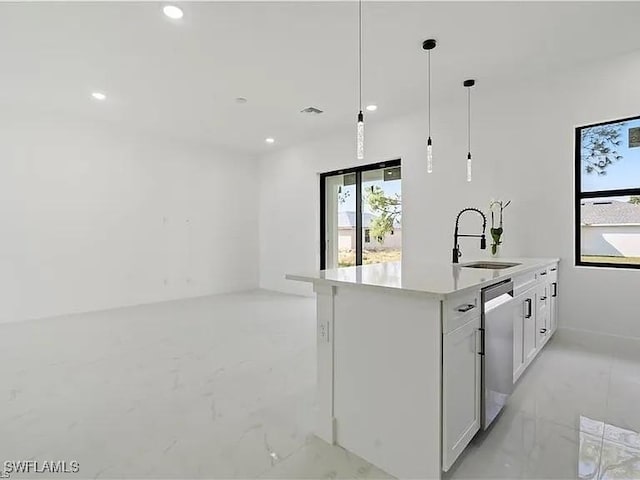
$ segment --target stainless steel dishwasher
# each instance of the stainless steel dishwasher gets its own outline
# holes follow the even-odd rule
[[[482,394],[481,420],[483,429],[487,429],[499,414],[513,390],[513,301],[514,296],[512,279],[509,279],[484,289],[481,296],[482,314]]]

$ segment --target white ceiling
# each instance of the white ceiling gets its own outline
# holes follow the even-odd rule
[[[162,3],[0,3],[0,103],[62,111],[83,118],[102,119],[130,127],[255,153],[315,137],[333,129],[352,128],[356,113],[357,3],[351,2],[237,2],[181,3],[185,17],[173,22],[162,15]],[[379,110],[368,117],[382,118],[414,110],[425,103],[426,58],[420,42],[432,36],[440,42],[431,59],[434,71],[434,97],[444,98],[460,90],[462,79],[472,77],[481,82],[500,82],[640,48],[640,2],[364,2],[364,102],[379,104]],[[298,112],[311,104],[327,112],[318,117],[306,117]],[[104,90],[109,98],[101,104],[90,98],[91,91]],[[240,106],[233,101],[238,96],[248,97],[248,103]],[[276,146],[265,145],[266,136],[276,137]]]

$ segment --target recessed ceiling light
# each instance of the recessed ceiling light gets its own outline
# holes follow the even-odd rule
[[[106,94],[105,94],[101,92],[94,92],[91,94],[93,98],[100,101],[104,101],[106,98]]]
[[[366,110],[372,112],[377,110],[378,106],[373,104],[371,105],[366,106]]]
[[[266,138],[265,141],[266,143],[271,144],[275,143],[275,139],[270,137],[268,138]]]
[[[247,103],[247,99],[244,97],[237,97],[235,100],[235,102],[239,104],[243,104]]]
[[[182,9],[174,5],[167,5],[163,7],[163,13],[168,17],[172,19],[180,19],[184,16]]]

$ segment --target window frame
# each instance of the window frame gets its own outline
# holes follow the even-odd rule
[[[401,157],[397,159],[359,166],[337,170],[320,174],[320,270],[326,270],[326,231],[325,227],[326,205],[326,194],[325,187],[327,177],[352,173],[356,174],[356,254],[356,259],[355,266],[362,266],[363,259],[362,256],[364,243],[362,221],[362,173],[367,171],[376,170],[384,168],[402,167]]]
[[[574,260],[576,266],[627,269],[631,269],[636,270],[640,269],[640,264],[622,263],[590,262],[582,260],[581,229],[581,201],[588,199],[607,198],[619,196],[640,196],[640,186],[636,188],[598,190],[582,192],[582,177],[583,173],[581,149],[582,130],[589,128],[626,122],[640,120],[640,116],[636,116],[584,125],[575,128],[574,146],[575,166],[574,176],[575,180],[574,187],[574,226],[575,230],[574,234],[575,240]]]

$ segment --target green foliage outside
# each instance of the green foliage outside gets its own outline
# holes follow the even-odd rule
[[[401,250],[397,248],[395,249],[389,249],[371,250],[367,249],[363,250],[363,265],[389,262],[397,262],[401,260]],[[355,266],[355,250],[343,250],[339,252],[339,259],[338,266],[342,267]]]
[[[378,186],[374,186],[366,189],[366,200],[370,209],[374,216],[370,225],[370,235],[374,238],[382,245],[386,236],[388,235],[400,224],[402,212],[401,203],[401,197],[398,193],[391,196],[386,196],[384,190]]]
[[[582,159],[586,174],[596,173],[598,175],[606,175],[608,168],[615,162],[624,158],[618,153],[617,149],[622,143],[621,138],[623,124],[614,124],[594,127],[584,128],[581,134]]]

